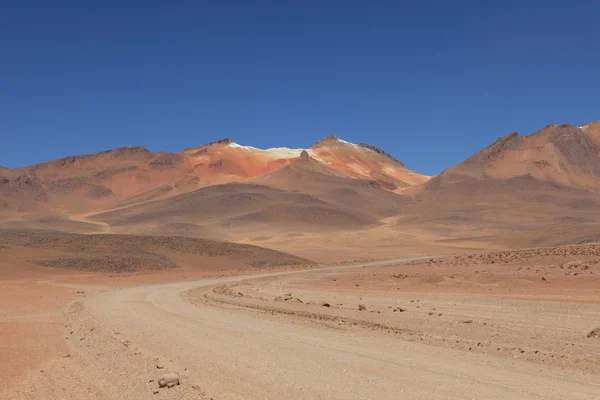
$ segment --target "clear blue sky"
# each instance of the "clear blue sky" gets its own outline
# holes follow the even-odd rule
[[[588,1],[309,1],[68,1],[4,0],[0,12],[0,165],[15,167],[69,155],[94,152],[127,145],[141,145],[153,150],[176,151],[226,137],[257,147],[306,147],[332,132],[352,142],[367,142],[383,148],[420,173],[435,174],[513,130],[525,135],[549,123],[582,123],[600,119],[600,44],[599,3]]]

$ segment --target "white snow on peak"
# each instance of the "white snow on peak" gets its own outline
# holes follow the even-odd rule
[[[235,148],[244,149],[256,152],[266,153],[269,155],[280,158],[293,157],[299,157],[301,152],[305,149],[292,149],[284,147],[264,149],[261,149],[250,146],[246,146],[240,145],[234,142],[229,144],[229,147]]]
[[[353,146],[355,146],[356,148],[357,145],[353,143],[345,141],[345,140],[338,138],[337,139],[339,142]]]

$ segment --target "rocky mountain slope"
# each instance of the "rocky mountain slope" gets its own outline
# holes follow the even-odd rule
[[[529,245],[576,243],[594,241],[594,233],[600,229],[600,218],[597,211],[600,207],[600,123],[593,123],[580,127],[568,124],[550,125],[526,137],[513,133],[500,138],[489,146],[456,165],[449,167],[440,174],[422,185],[410,188],[405,193],[414,196],[414,202],[405,212],[402,223],[428,224],[439,232],[445,232],[448,236],[474,239],[505,244],[514,247]]]

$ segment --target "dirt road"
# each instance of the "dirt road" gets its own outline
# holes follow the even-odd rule
[[[208,303],[191,304],[186,293],[189,289],[239,282],[250,278],[245,276],[139,287],[101,293],[87,298],[71,322],[77,334],[96,330],[122,342],[134,356],[124,358],[112,351],[99,352],[109,346],[107,340],[91,335],[72,341],[82,343],[82,353],[101,357],[116,378],[107,377],[116,388],[108,398],[148,398],[150,390],[134,389],[148,381],[154,362],[160,370],[175,370],[182,374],[182,387],[200,389],[215,399],[548,399],[596,399],[600,397],[600,383],[593,375],[541,366],[518,360],[500,359],[412,342],[363,330],[337,330],[292,319],[278,319],[269,314],[232,306],[218,306]],[[200,393],[193,397],[194,392],[181,389],[165,390],[158,393],[157,398],[202,398]],[[297,271],[253,275],[254,279],[303,273]],[[330,267],[327,272],[348,267]]]

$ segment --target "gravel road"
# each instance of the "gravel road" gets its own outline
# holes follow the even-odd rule
[[[304,272],[294,271],[147,286],[105,292],[85,298],[81,308],[98,329],[108,332],[147,359],[153,356],[160,370],[175,370],[182,374],[182,387],[201,388],[206,395],[218,399],[538,399],[600,399],[600,382],[587,374],[545,367],[517,360],[505,360],[412,342],[363,330],[336,330],[290,318],[278,319],[268,314],[232,306],[218,306],[208,303],[191,304],[186,292],[194,288],[233,283],[251,279],[284,276]],[[114,356],[114,371],[129,371],[112,380],[115,387],[149,379],[145,368],[136,368],[136,358]],[[90,336],[89,340],[80,339],[89,355],[98,351],[107,342]],[[192,392],[163,389],[156,398],[194,398]],[[127,393],[126,398],[148,398],[148,392],[138,393],[124,389],[108,397],[120,398],[118,393]],[[377,262],[360,265],[324,268],[326,272],[349,268],[383,264]]]

